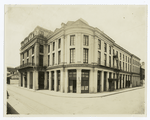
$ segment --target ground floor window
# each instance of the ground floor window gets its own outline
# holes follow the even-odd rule
[[[82,70],[81,77],[81,93],[88,93],[89,91],[89,70]]]
[[[68,77],[69,83],[69,92],[72,93],[76,93],[76,70],[70,70],[68,71],[68,75],[69,79]]]
[[[97,92],[100,92],[101,87],[100,89],[101,85],[101,73],[102,72],[98,71],[97,76]]]
[[[54,71],[52,71],[51,74],[51,90],[54,90]]]
[[[57,71],[57,91],[60,91],[60,71]]]

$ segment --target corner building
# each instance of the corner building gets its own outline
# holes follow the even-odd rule
[[[17,68],[19,72],[19,87],[25,87],[31,89],[38,90],[43,89],[47,89],[51,91],[66,93],[94,93],[106,91],[112,91],[117,89],[121,89],[129,87],[135,87],[140,85],[140,59],[136,56],[117,44],[110,37],[100,30],[91,26],[85,21],[82,19],[75,21],[68,21],[66,24],[62,23],[60,29],[56,28],[54,32],[45,29],[38,26],[21,43],[20,54],[20,64]]]

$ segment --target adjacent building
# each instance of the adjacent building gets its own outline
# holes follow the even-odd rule
[[[87,22],[82,19],[75,21],[68,21],[66,24],[64,23],[61,24],[61,28],[56,28],[54,32],[50,31],[38,26],[25,39],[21,42],[20,55],[20,64],[17,68],[19,72],[19,87],[26,87],[30,89],[38,90],[43,89],[47,89],[51,91],[66,93],[94,93],[106,91],[111,91],[117,89],[121,89],[129,87],[135,87],[140,85],[140,58],[136,56],[117,44],[113,39],[97,28],[90,26]]]

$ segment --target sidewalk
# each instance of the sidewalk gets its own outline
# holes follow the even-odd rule
[[[28,90],[34,92],[40,93],[51,96],[59,97],[74,98],[91,98],[100,97],[104,97],[112,95],[119,94],[124,92],[133,91],[131,90],[141,89],[145,87],[143,86],[131,88],[128,88],[118,89],[114,91],[101,92],[97,93],[86,93],[82,94],[74,93],[64,93],[52,91],[46,90],[38,90],[34,91],[33,89],[24,88],[16,86],[12,86],[15,87],[22,89]]]

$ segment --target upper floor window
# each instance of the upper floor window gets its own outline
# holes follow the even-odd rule
[[[123,56],[123,62],[124,60],[124,54]]]
[[[89,44],[89,36],[85,35],[84,36],[83,45],[88,46]]]
[[[120,61],[121,59],[121,52],[120,54]]]
[[[32,47],[32,54],[34,54],[34,47]]]
[[[118,51],[116,51],[116,55],[118,56]]]
[[[104,52],[107,52],[107,45],[108,44],[104,43]]]
[[[115,54],[115,50],[113,48],[113,56]]]
[[[74,49],[70,49],[70,63],[74,63],[75,61],[75,49],[73,48]]]
[[[109,46],[109,54],[111,54],[111,46]]]
[[[23,57],[24,60],[24,53],[22,53]]]
[[[71,46],[75,45],[75,35],[71,35],[70,38],[70,44]]]
[[[104,64],[106,67],[107,56],[108,55],[104,54]]]
[[[43,55],[40,55],[39,58],[39,66],[43,66]]]
[[[55,42],[53,42],[53,52],[55,49]]]
[[[109,56],[109,65],[111,68],[111,56]]]
[[[29,51],[27,49],[27,57],[29,57]]]
[[[61,51],[58,51],[58,64],[62,63],[61,62]]]
[[[48,45],[48,53],[50,53],[50,45]]]
[[[55,53],[53,53],[53,59],[52,63],[54,66],[55,60]]]
[[[98,39],[98,48],[101,49],[101,40]]]
[[[49,67],[50,56],[49,54],[48,57],[48,65]]]
[[[101,64],[101,52],[98,51],[98,64]]]
[[[88,63],[88,49],[85,49],[84,47],[83,52],[83,63]]]
[[[61,48],[61,39],[59,39],[58,42],[58,48]]]
[[[34,64],[34,56],[32,56],[32,64]]]
[[[43,45],[40,45],[40,53],[43,53]]]
[[[128,64],[129,62],[129,56],[128,58]]]
[[[126,57],[126,63],[127,61],[127,55]]]

